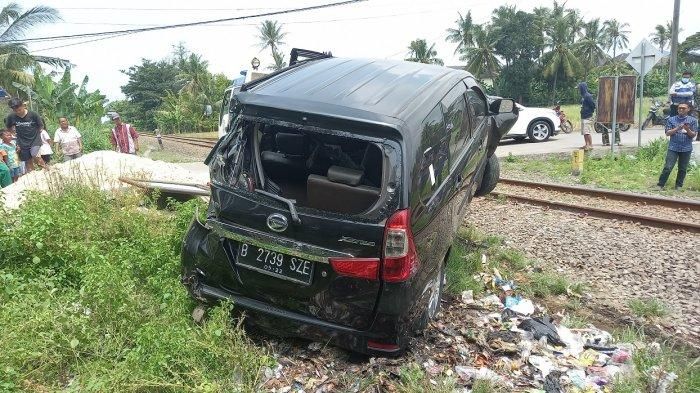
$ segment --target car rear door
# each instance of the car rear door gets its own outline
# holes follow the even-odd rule
[[[212,192],[211,203],[214,208],[208,224],[222,236],[222,245],[230,263],[228,275],[222,282],[226,289],[281,309],[356,329],[366,329],[372,321],[375,304],[380,289],[379,266],[383,241],[386,209],[380,207],[373,213],[354,216],[327,212],[301,207],[296,208],[298,219],[297,221],[286,203],[263,194],[221,182],[212,178]],[[381,147],[384,158],[386,180],[395,179],[400,155],[399,144],[385,139],[376,139],[375,143]],[[388,195],[384,203],[392,204],[399,195]]]

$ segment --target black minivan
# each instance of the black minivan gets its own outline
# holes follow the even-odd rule
[[[402,352],[410,334],[422,330],[438,311],[450,246],[472,196],[491,192],[498,178],[498,162],[494,154],[498,141],[518,118],[513,100],[501,99],[488,105],[483,91],[468,72],[439,66],[400,61],[335,58],[325,55],[294,63],[280,71],[244,85],[229,101],[230,125],[205,162],[210,167],[211,197],[205,223],[195,217],[182,244],[183,281],[193,296],[203,302],[228,299],[245,312],[247,322],[269,333],[326,341],[350,350],[373,355],[390,355]]]

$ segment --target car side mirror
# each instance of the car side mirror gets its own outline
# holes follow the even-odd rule
[[[494,101],[490,104],[490,108],[489,108],[492,113],[517,113],[517,108],[513,99],[503,98],[502,99],[498,99]]]

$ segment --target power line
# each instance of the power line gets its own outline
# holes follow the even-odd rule
[[[170,29],[196,26],[228,21],[241,20],[253,18],[300,12],[322,9],[360,2],[365,0],[349,0],[340,2],[324,4],[315,6],[305,7],[264,13],[253,15],[225,18],[203,21],[143,28],[90,33],[56,36],[11,40],[6,40],[5,42],[21,43],[58,40],[83,38],[128,33],[128,34]]]
[[[237,8],[151,8],[107,7],[57,7],[56,10],[97,10],[120,11],[239,11],[262,10],[278,10],[283,8],[277,7],[259,7]]]
[[[300,21],[293,21],[283,22],[284,25],[293,24],[307,24],[316,23],[339,22],[346,21],[367,20],[378,19],[421,14],[440,12],[440,10],[422,10],[411,12],[389,14],[361,17],[340,18],[330,19],[324,19]],[[147,27],[160,26],[153,24],[132,24],[112,23],[90,22],[77,22],[66,21],[62,22],[57,22],[63,24],[86,25],[101,25],[124,26],[136,26]],[[227,27],[250,26],[257,26],[257,23],[241,23],[233,24],[217,23],[206,27]]]

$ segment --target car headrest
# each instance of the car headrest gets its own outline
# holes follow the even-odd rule
[[[287,133],[278,132],[275,136],[275,140],[278,151],[287,155],[294,156],[298,156],[302,157],[306,156],[307,146],[306,139],[303,134]]]
[[[328,180],[332,182],[344,184],[352,186],[357,186],[361,183],[363,175],[363,171],[337,166],[331,166],[328,170],[327,176]]]

